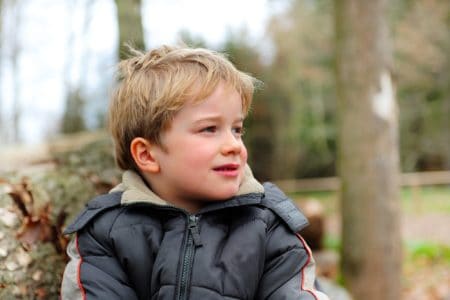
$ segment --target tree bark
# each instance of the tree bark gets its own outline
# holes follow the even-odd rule
[[[127,55],[126,56],[125,46],[127,43],[139,50],[143,50],[145,46],[141,13],[141,0],[116,0],[117,11],[119,32],[119,43],[118,47],[119,59],[124,59]]]
[[[65,250],[69,237],[62,234],[63,229],[74,220],[89,199],[100,193],[104,193],[119,182],[121,173],[115,166],[111,141],[105,132],[91,132],[67,136],[42,145],[23,146],[20,148],[14,147],[14,151],[6,151],[0,148],[0,299],[58,299],[62,276],[67,259]]]
[[[68,21],[68,27],[67,54],[64,69],[65,105],[61,123],[60,130],[63,134],[81,132],[87,129],[87,125],[85,119],[85,113],[86,97],[82,89],[85,88],[87,77],[83,74],[87,74],[91,63],[89,59],[89,49],[85,46],[77,50],[75,46],[76,38],[76,33],[74,29],[74,21],[75,17],[71,16]],[[82,35],[84,40],[86,40],[88,36],[93,15],[93,9],[94,1],[89,1],[84,4],[85,18],[84,16],[82,23]],[[72,70],[75,64],[80,64],[80,70],[78,78],[74,81],[70,70]],[[75,0],[68,3],[70,10],[75,10],[79,4]],[[74,60],[75,52],[81,52],[81,61]]]
[[[341,178],[342,240],[342,270],[345,282],[355,299],[400,299],[401,283],[401,243],[399,215],[399,187],[398,121],[394,87],[391,77],[392,54],[389,43],[386,6],[386,0],[361,1],[357,0],[335,0],[336,42],[336,73],[338,97],[338,171]]]
[[[13,81],[13,94],[12,117],[12,142],[19,143],[21,139],[20,127],[22,110],[21,104],[20,73],[21,72],[19,64],[19,60],[21,55],[22,49],[21,41],[20,28],[22,24],[22,4],[18,1],[11,4],[12,8],[14,26],[13,29],[15,34],[11,35],[11,54],[10,59]]]
[[[0,55],[3,55],[3,19],[4,11],[3,0],[0,0]],[[6,139],[4,126],[3,121],[3,105],[2,93],[0,93],[0,140],[1,140],[5,141]],[[0,59],[0,87],[3,88],[1,83],[3,82],[3,70],[2,66],[3,60],[1,56]]]

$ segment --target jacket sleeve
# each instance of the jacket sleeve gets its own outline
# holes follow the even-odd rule
[[[264,270],[260,283],[259,293],[257,299],[274,300],[284,299],[287,300],[328,300],[329,298],[323,293],[315,289],[315,263],[309,248],[301,236],[293,233],[288,227],[280,223],[269,231],[266,246],[266,258]]]
[[[70,260],[66,266],[63,277],[61,288],[61,300],[70,300],[81,299],[85,300],[98,299],[106,299],[110,300],[117,299],[138,299],[133,289],[128,283],[127,277],[120,264],[111,252],[97,241],[87,232],[77,233],[68,245],[67,252]]]
[[[266,255],[264,268],[260,283],[257,299],[274,300],[284,299],[285,300],[328,300],[329,298],[323,293],[315,289],[315,263],[310,249],[304,240],[298,233],[301,229],[308,225],[308,221],[298,208],[294,204],[278,187],[271,183],[264,183],[265,195],[260,204],[270,209],[276,217],[268,229],[266,240]]]
[[[115,194],[103,195],[96,198],[88,203],[86,208],[82,211],[71,225],[69,225],[65,231],[66,234],[75,233],[67,249],[69,260],[64,272],[61,288],[61,299],[65,300],[84,299],[82,300],[101,299],[106,299],[110,300],[121,299],[138,299],[130,281],[119,260],[114,253],[113,243],[109,236],[112,225],[118,213],[118,210],[111,209],[120,205],[120,192]]]

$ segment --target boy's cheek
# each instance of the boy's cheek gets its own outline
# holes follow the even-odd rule
[[[247,161],[248,155],[247,149],[246,148],[244,144],[243,144],[241,153],[241,157],[243,165],[245,165]]]

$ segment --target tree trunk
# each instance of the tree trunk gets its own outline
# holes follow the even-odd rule
[[[66,261],[65,250],[69,237],[62,235],[63,229],[74,220],[87,201],[97,194],[104,193],[119,182],[121,173],[115,166],[110,138],[103,132],[91,132],[68,136],[45,144],[19,147],[0,148],[0,299],[58,299],[60,284]]]
[[[338,96],[338,171],[341,178],[341,205],[343,222],[342,229],[342,270],[345,281],[355,299],[400,299],[401,283],[401,244],[399,214],[399,190],[398,125],[395,93],[391,76],[391,65],[392,61],[388,35],[386,0],[361,1],[357,0],[335,0],[336,39],[336,72]]]
[[[2,66],[3,60],[3,25],[2,27],[3,21],[4,9],[3,4],[3,0],[0,0],[0,88],[3,88],[2,84],[3,80],[3,70]],[[0,140],[5,141],[6,139],[5,131],[3,121],[3,103],[2,94],[0,91]]]
[[[88,71],[90,63],[89,56],[89,49],[85,46],[80,49],[82,50],[75,50],[76,38],[76,33],[74,27],[74,16],[71,16],[68,21],[68,40],[67,53],[64,70],[65,101],[65,106],[60,129],[61,132],[66,134],[80,132],[84,131],[87,127],[85,120],[85,112],[86,98],[83,92],[83,88],[85,88],[86,75]],[[82,35],[84,40],[86,40],[89,33],[90,25],[93,15],[93,1],[89,1],[84,4],[85,17],[82,22]],[[76,63],[80,65],[80,70],[78,79],[73,81],[71,71]],[[68,4],[71,10],[76,10],[78,4],[75,0]],[[81,61],[74,60],[75,51],[81,52]]]
[[[145,48],[142,19],[141,14],[141,0],[116,0],[117,11],[119,32],[119,43],[118,48],[119,52],[119,59],[126,58],[126,51],[124,51],[124,48],[127,43],[137,49],[142,50]]]
[[[21,138],[20,128],[22,108],[21,106],[20,71],[19,61],[22,50],[20,30],[22,23],[22,4],[18,1],[16,1],[11,4],[12,6],[13,19],[14,25],[13,29],[15,32],[11,37],[11,54],[10,59],[13,81],[13,86],[12,123],[12,143],[19,143]]]

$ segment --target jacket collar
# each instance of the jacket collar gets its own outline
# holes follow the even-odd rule
[[[116,192],[123,192],[121,198],[121,205],[127,205],[137,203],[149,203],[161,206],[173,206],[168,203],[157,195],[149,188],[140,175],[133,171],[127,169],[122,176],[122,183],[112,189],[109,193]],[[247,165],[245,169],[244,177],[236,196],[260,194],[264,193],[264,187],[255,179],[249,166]],[[235,197],[231,200],[225,201],[224,202],[232,201],[225,206],[233,205],[231,206],[240,205],[242,201],[235,199],[240,197]]]

